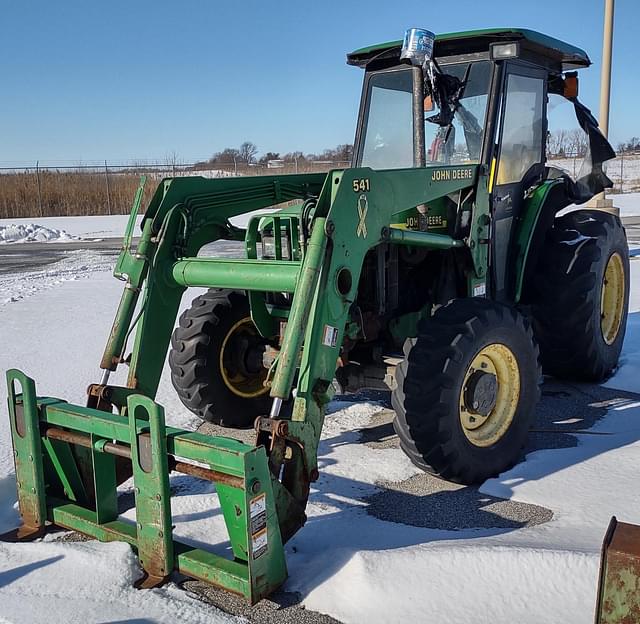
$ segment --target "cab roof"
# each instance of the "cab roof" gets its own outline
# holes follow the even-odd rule
[[[579,48],[539,32],[527,29],[517,28],[497,28],[440,34],[436,35],[434,51],[436,57],[440,57],[489,51],[490,44],[512,41],[521,41],[532,51],[547,57],[560,64],[563,71],[591,66],[591,62],[586,52]],[[347,55],[347,63],[354,66],[365,67],[372,61],[392,59],[399,56],[403,40],[398,40],[361,48]]]

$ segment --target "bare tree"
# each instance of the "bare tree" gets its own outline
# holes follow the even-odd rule
[[[166,153],[165,158],[165,164],[170,167],[173,175],[175,175],[176,168],[179,168],[182,163],[180,158],[175,150]]]
[[[248,164],[252,163],[256,154],[257,154],[258,150],[257,146],[253,143],[248,141],[244,141],[241,145],[239,149],[239,158],[243,161]]]
[[[561,158],[565,157],[570,150],[569,137],[569,132],[564,129],[560,129],[548,134],[547,149],[549,157],[550,156]]]
[[[588,147],[588,138],[585,132],[581,129],[575,128],[568,133],[568,142],[570,146],[570,151],[574,156],[583,157],[586,155]]]

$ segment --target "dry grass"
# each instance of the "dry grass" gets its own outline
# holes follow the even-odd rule
[[[129,212],[134,195],[139,183],[139,174],[109,174],[109,185],[108,194],[105,175],[96,173],[41,171],[37,174],[33,172],[4,174],[0,178],[0,218],[35,217],[77,215],[100,215],[109,214],[109,205],[113,214],[124,214]],[[146,192],[150,198],[154,184],[147,184]]]
[[[0,174],[0,218],[32,218],[57,216],[125,214],[129,212],[142,172],[109,172],[108,183],[104,172],[42,170],[32,171]],[[296,172],[292,164],[284,168],[270,169],[255,167],[247,167],[238,170],[238,175],[274,175]],[[153,193],[160,178],[171,176],[171,172],[155,172],[148,173],[143,206],[146,206]],[[210,177],[233,175],[231,167],[229,171],[181,171],[175,175],[202,175]],[[306,164],[299,167],[299,173],[329,170],[333,166],[323,163]]]

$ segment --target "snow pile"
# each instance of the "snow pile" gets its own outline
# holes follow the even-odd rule
[[[305,600],[307,608],[328,612],[340,621],[385,624],[389,622],[426,622],[436,624],[497,624],[557,622],[589,622],[594,608],[599,557],[597,553],[585,553],[541,548],[504,546],[461,539],[457,541],[427,543],[392,551],[358,551],[341,568],[332,570],[332,575],[323,583],[314,586]],[[583,588],[593,586],[592,595],[586,596]]]
[[[57,229],[66,232],[69,237],[78,237],[91,240],[123,237],[129,216],[127,215],[70,216],[58,217],[44,217],[37,219],[40,226],[53,230]],[[19,218],[15,219],[0,219],[0,228],[11,226],[22,226],[27,227],[31,222],[32,218]],[[143,216],[138,216],[137,225],[141,222]],[[138,226],[133,235],[138,235],[140,231]]]
[[[78,237],[70,235],[64,230],[53,229],[40,225],[31,223],[21,224],[0,225],[0,243],[15,243],[38,242],[43,242],[67,240],[77,240]]]
[[[64,622],[75,624],[130,622],[202,624],[219,624],[238,621],[212,607],[203,607],[202,603],[171,584],[159,589],[140,591],[133,587],[133,582],[142,575],[137,559],[130,547],[123,543],[59,543],[47,541],[36,543],[9,544],[0,542],[0,599],[1,609],[0,622],[46,624],[53,622]]]
[[[98,240],[123,237],[129,218],[129,214],[123,215],[113,215],[49,217],[38,218],[38,225],[33,224],[30,218],[0,219],[0,244],[7,242],[24,242],[32,232],[39,233],[43,238],[31,238],[27,240],[55,240],[59,241],[81,239]],[[253,213],[240,215],[230,219],[231,223],[237,227],[246,227],[250,218],[251,214],[262,214],[274,212],[270,209],[264,209]],[[140,236],[141,232],[140,226],[143,218],[141,214],[137,216],[134,237]],[[49,237],[45,238],[46,232],[50,232]]]

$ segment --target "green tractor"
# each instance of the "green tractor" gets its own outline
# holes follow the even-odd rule
[[[220,585],[255,602],[275,589],[286,579],[283,544],[303,526],[311,482],[318,480],[318,446],[326,407],[339,384],[344,393],[367,388],[390,389],[400,447],[418,467],[459,483],[479,483],[518,462],[534,416],[542,373],[573,380],[602,381],[616,367],[625,332],[629,289],[629,263],[625,233],[617,216],[593,210],[559,211],[585,202],[611,185],[602,164],[615,156],[588,110],[578,100],[577,69],[591,65],[586,52],[540,33],[519,29],[497,29],[438,35],[412,28],[403,40],[356,50],[347,60],[365,71],[352,168],[321,173],[216,179],[164,178],[147,206],[137,247],[131,239],[143,191],[138,192],[114,275],[127,282],[101,363],[103,381],[89,387],[87,408],[37,396],[34,382],[18,370],[8,371],[9,399],[22,525],[16,537],[31,538],[53,524],[78,530],[102,540],[125,540],[137,549],[150,586],[163,581],[173,570]],[[214,481],[231,541],[232,560],[183,544],[172,538],[169,471],[182,472]],[[576,180],[547,162],[547,105],[551,95],[568,100],[587,139],[588,165]],[[172,381],[183,404],[204,420],[226,427],[256,429],[256,445],[166,427],[162,408],[154,400],[168,350]],[[137,524],[118,519],[116,486],[131,474],[135,483]],[[245,252],[242,258],[199,256],[202,247],[217,240],[241,241]],[[210,289],[194,300],[175,325],[181,299],[188,286]],[[109,385],[109,374],[122,364],[129,367],[127,386]],[[233,226],[229,219],[252,212],[246,229]],[[125,349],[130,335],[135,335],[130,353]]]

